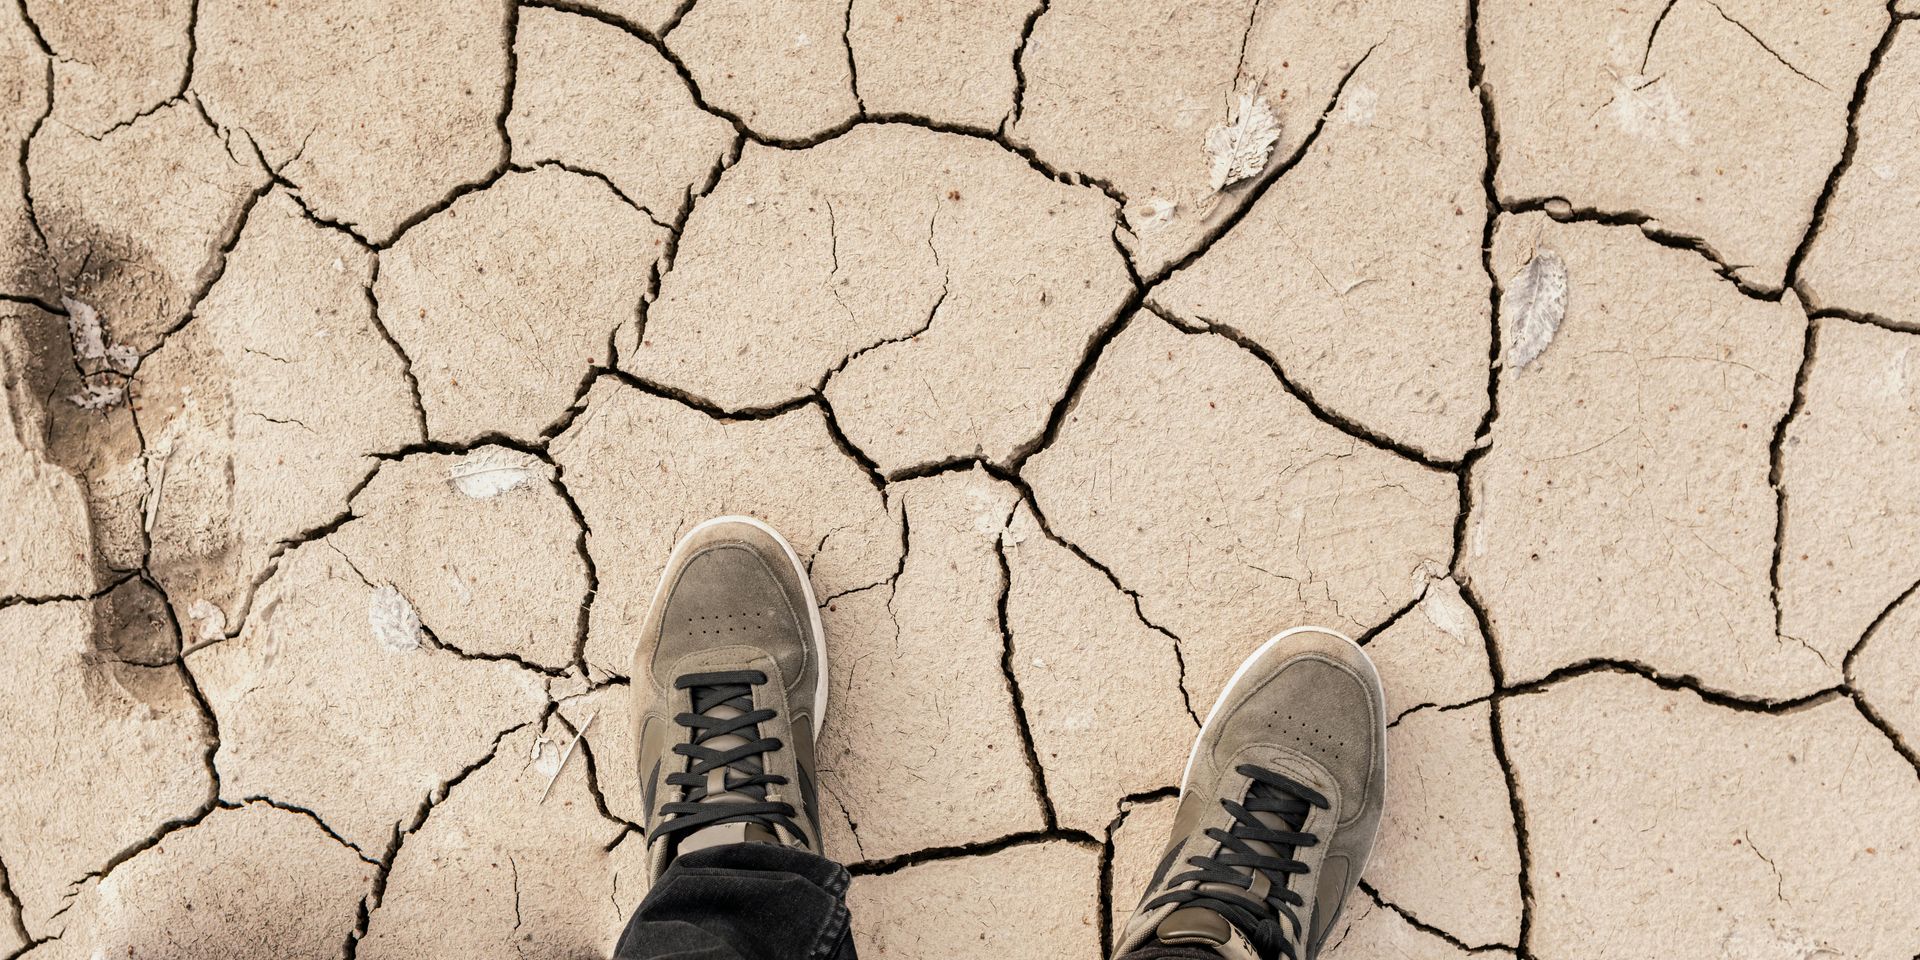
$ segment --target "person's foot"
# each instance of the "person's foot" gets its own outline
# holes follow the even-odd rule
[[[788,543],[767,525],[747,517],[722,517],[700,524],[682,538],[672,551],[642,630],[632,665],[633,726],[653,880],[681,853],[728,843],[764,842],[820,851],[812,749],[823,719],[827,695],[824,635],[806,570]]]
[[[1297,628],[1273,637],[1241,665],[1207,716],[1189,759],[1170,842],[1141,902],[1117,939],[1115,957],[1158,944],[1209,951],[1229,960],[1315,957],[1359,878],[1374,841],[1384,798],[1384,700],[1378,676],[1364,651],[1344,636],[1317,628]]]

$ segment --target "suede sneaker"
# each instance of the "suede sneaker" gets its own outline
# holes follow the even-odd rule
[[[632,666],[633,734],[643,798],[651,877],[656,881],[676,856],[702,848],[741,842],[775,843],[820,852],[813,752],[827,702],[824,634],[807,572],[790,545],[767,525],[751,518],[728,516],[706,521],[687,533],[673,549],[643,626]]]
[[[1377,673],[1360,646],[1332,631],[1305,626],[1274,636],[1240,666],[1207,716],[1188,760],[1171,839],[1141,902],[1117,939],[1115,957],[1158,945],[1212,952],[1228,960],[1311,960],[1317,955],[1368,859],[1382,811],[1384,788],[1384,699]]]

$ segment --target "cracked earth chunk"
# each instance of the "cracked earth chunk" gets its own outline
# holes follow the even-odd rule
[[[1775,638],[1769,589],[1777,501],[1768,481],[1772,433],[1791,402],[1805,319],[1798,305],[1748,299],[1691,252],[1654,245],[1631,227],[1558,224],[1535,214],[1501,221],[1493,250],[1496,277],[1512,277],[1535,249],[1552,250],[1565,261],[1570,279],[1566,317],[1545,353],[1523,370],[1504,369],[1490,452],[1473,469],[1466,561],[1476,593],[1484,603],[1508,681],[1524,682],[1588,657],[1629,659],[1663,672],[1696,676],[1711,687],[1762,697],[1792,697],[1837,682],[1840,647],[1823,650]]]
[[[16,4],[0,9],[0,142],[12,156],[24,156],[27,139],[43,121],[49,110],[50,59],[42,52]],[[47,251],[30,215],[26,191],[26,169],[18,163],[0,165],[0,271],[0,293],[41,296],[49,293]]]
[[[610,337],[617,327],[637,321],[651,266],[664,251],[668,233],[595,179],[552,167],[526,173],[511,173],[487,189],[461,198],[442,214],[412,230],[383,255],[375,291],[382,320],[411,361],[432,439],[457,442],[496,432],[531,439],[568,408],[590,367],[608,363]]]
[[[1497,948],[1468,952],[1440,937],[1417,928],[1393,910],[1379,905],[1363,891],[1356,889],[1348,898],[1336,927],[1328,937],[1322,956],[1327,960],[1380,960],[1387,957],[1396,960],[1469,960],[1476,957],[1494,960],[1511,960],[1514,955],[1511,951]]]
[[[852,0],[847,37],[857,69],[858,94],[867,111],[874,115],[905,114],[956,125],[994,131],[1012,109],[1017,78],[1012,63],[1028,18],[1042,5],[1036,0],[994,0],[959,5],[940,0]]]
[[[156,846],[115,867],[106,878],[89,880],[62,921],[64,934],[29,955],[36,960],[84,960],[107,957],[138,957],[142,960],[198,960],[209,957],[318,957],[334,955],[354,928],[361,898],[372,886],[377,868],[328,835],[306,815],[257,802],[235,809],[216,809],[198,824],[170,833]]]
[[[550,445],[565,484],[583,511],[599,581],[593,604],[586,662],[598,674],[627,675],[636,631],[645,616],[667,556],[678,537],[701,521],[723,514],[749,514],[767,521],[785,536],[808,567],[819,598],[884,581],[896,567],[901,550],[900,529],[870,479],[835,444],[818,409],[810,406],[767,420],[721,422],[669,399],[652,396],[608,378],[600,380],[587,394],[585,411]]]
[[[1262,346],[1296,384],[1332,413],[1441,460],[1457,460],[1468,451],[1487,406],[1488,280],[1480,259],[1486,209],[1481,179],[1485,158],[1482,123],[1456,29],[1463,13],[1450,3],[1419,3],[1353,75],[1327,124],[1299,164],[1257,201],[1246,217],[1200,258],[1153,292],[1154,302],[1178,315],[1233,329]]]
[[[1385,900],[1471,945],[1516,944],[1520,936],[1521,891],[1518,879],[1521,865],[1507,785],[1493,750],[1488,705],[1477,704],[1457,710],[1424,709],[1408,715],[1388,730],[1386,806],[1377,843],[1364,875]]]
[[[1124,806],[1124,818],[1111,834],[1112,854],[1110,900],[1110,930],[1119,931],[1139,904],[1170,840],[1178,805],[1178,797],[1164,797]]]
[[[1823,5],[1780,5],[1751,0],[1637,0],[1544,5],[1518,0],[1491,0],[1479,8],[1485,79],[1500,131],[1496,185],[1504,202],[1564,197],[1578,207],[1637,212],[1656,219],[1666,231],[1703,239],[1745,284],[1764,289],[1778,289],[1845,140],[1849,97],[1887,23],[1885,4],[1863,0]]]
[[[1920,256],[1920,115],[1911,106],[1920,99],[1920,32],[1910,24],[1900,30],[1870,82],[1856,119],[1858,141],[1851,161],[1839,180],[1799,272],[1812,306],[1872,313],[1920,329],[1920,273],[1910,267]]]
[[[795,140],[816,136],[855,117],[860,109],[854,90],[846,38],[849,4],[835,0],[705,0],[694,5],[666,40],[669,48],[682,60],[707,103],[736,115],[753,131],[772,139]]]
[[[572,734],[557,722],[547,725],[539,758],[529,761],[536,733],[532,726],[503,738],[493,758],[447,792],[419,828],[404,837],[378,906],[372,910],[356,956],[370,960],[440,956],[518,959],[529,944],[542,956],[605,957],[647,883],[647,861],[638,841],[607,849],[625,828],[598,815],[579,755],[559,769],[560,752]],[[541,797],[556,769],[560,776],[543,802]]]
[[[456,186],[481,180],[505,158],[500,126],[509,81],[507,27],[513,14],[505,0],[486,0],[473,4],[394,4],[379,0],[351,0],[322,4],[281,3],[276,0],[208,0],[199,6],[192,86],[210,114],[221,126],[241,129],[319,217],[351,225],[374,243],[387,243],[410,218],[440,201]]]
[[[205,756],[215,741],[178,666],[148,667],[126,662],[130,653],[172,648],[166,622],[140,621],[104,602],[61,601],[0,608],[0,638],[7,638],[9,664],[0,679],[0,769],[8,770],[8,788],[0,794],[0,856],[29,937],[59,932],[56,920],[70,887],[169,820],[190,816],[211,797]]]
[[[1051,841],[1015,846],[992,854],[915,864],[890,874],[854,878],[848,898],[857,950],[864,957],[947,958],[954,960],[999,960],[1003,958],[1092,957],[1099,953],[1097,881],[1099,852],[1071,842]]]
[[[487,753],[499,732],[534,716],[546,697],[540,677],[510,663],[463,659],[430,643],[399,651],[379,643],[368,626],[369,600],[374,590],[329,541],[304,544],[282,559],[238,637],[193,652],[188,661],[220,724],[220,744],[215,759],[225,800],[264,796],[313,810],[351,843],[375,856],[385,848],[396,825],[407,824],[429,792]]]
[[[577,547],[578,528],[568,507],[552,484],[550,466],[525,456],[532,477],[507,491],[481,500],[460,493],[449,480],[449,472],[485,465],[487,456],[509,453],[498,447],[482,447],[467,456],[419,455],[386,464],[351,504],[357,519],[330,537],[371,582],[394,584],[437,639],[468,653],[518,657],[543,667],[564,668],[571,663],[582,603],[590,590],[585,566]]]
[[[95,307],[110,339],[146,352],[158,345],[164,333],[184,321],[196,295],[220,273],[223,245],[240,229],[242,217],[268,175],[250,160],[240,162],[191,105],[175,102],[97,140],[63,124],[49,123],[35,139],[28,160],[38,223],[45,231],[63,293]]]
[[[1915,590],[1891,610],[1867,638],[1849,666],[1849,678],[1859,693],[1908,745],[1920,744],[1920,672],[1920,590]]]
[[[1181,638],[1189,695],[1198,709],[1211,705],[1234,668],[1266,638],[1289,627],[1312,622],[1357,635],[1404,604],[1414,572],[1449,558],[1458,498],[1455,478],[1374,448],[1314,418],[1259,360],[1219,336],[1184,333],[1143,312],[1105,350],[1054,444],[1033,458],[1024,471],[1053,530],[1111,569],[1123,585],[1140,593],[1145,617]]]
[[[1386,714],[1391,722],[1421,706],[1454,706],[1492,694],[1494,687],[1484,638],[1474,615],[1451,578],[1430,581],[1420,602],[1371,639],[1365,650],[1381,677],[1386,700]]]
[[[1005,613],[1011,640],[1011,665],[1022,692],[1028,722],[1061,827],[1097,833],[1116,815],[1121,797],[1177,783],[1197,726],[1185,703],[1174,639],[1142,623],[1131,601],[1095,569],[1046,536],[1024,504],[1018,508],[1002,539],[1011,584]]]
[[[1804,404],[1786,429],[1781,475],[1786,505],[1778,581],[1782,635],[1820,651],[1826,661],[1837,665],[1883,611],[1920,578],[1920,490],[1910,481],[1913,468],[1920,460],[1920,337],[1837,319],[1815,320],[1813,354],[1804,389]]]
[[[31,0],[27,6],[50,48],[54,51],[54,119],[94,138],[169,99],[183,89],[190,64],[192,0]]]
[[[735,134],[731,124],[700,109],[671,65],[651,47],[616,27],[582,16],[539,7],[521,11],[516,40],[517,69],[512,108],[507,120],[514,163],[526,165],[552,160],[605,174],[628,197],[662,221],[677,221],[692,192],[703,189],[731,148]]]
[[[1778,716],[1726,709],[1626,674],[1596,673],[1504,702],[1503,733],[1527,820],[1533,909],[1529,948],[1539,956],[1579,956],[1603,960],[1664,956],[1909,958],[1920,950],[1909,893],[1920,880],[1920,780],[1880,733],[1843,697]]]
[[[1334,98],[1342,78],[1392,29],[1393,14],[1404,16],[1404,4],[1381,7],[1315,0],[1302,6],[1260,6],[1256,0],[1163,0],[1115,5],[1097,0],[1054,0],[1038,20],[1021,59],[1027,83],[1009,139],[1034,150],[1047,164],[1110,182],[1127,200],[1134,261],[1143,274],[1156,275],[1202,243],[1207,232],[1224,224],[1300,146]],[[1256,177],[1215,194],[1210,187],[1210,160],[1202,147],[1209,127],[1227,122],[1239,93],[1257,85],[1278,115],[1282,130],[1266,167],[1269,177]],[[1156,198],[1176,204],[1169,222],[1157,222],[1148,211]],[[1461,10],[1450,0],[1448,31],[1457,31]]]
[[[1089,340],[1123,302],[1130,286],[1112,239],[1113,205],[1094,191],[1054,182],[988,141],[897,124],[866,126],[804,152],[753,147],[694,212],[657,302],[650,309],[645,344],[622,366],[732,409],[770,406],[811,392],[822,384],[849,438],[887,470],[977,453],[1003,461],[1040,432]]]
[[[1005,584],[995,546],[1017,498],[1015,490],[977,470],[905,482],[896,488],[911,544],[897,581],[830,601],[823,616],[832,652],[829,718],[817,747],[826,818],[831,825],[836,803],[854,827],[858,859],[885,859],[921,849],[980,842],[1045,826],[1002,665],[1005,648],[999,606]],[[912,749],[912,744],[941,744],[941,750]]]
[[[190,322],[141,365],[135,397],[155,471],[151,569],[181,612],[203,599],[223,610],[230,625],[239,624],[256,580],[284,541],[342,515],[349,495],[374,468],[372,455],[421,438],[402,363],[375,325],[365,290],[375,264],[371,254],[339,233],[305,221],[294,202],[277,191],[259,202],[223,273]]]

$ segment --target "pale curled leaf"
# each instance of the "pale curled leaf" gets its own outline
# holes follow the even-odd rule
[[[449,481],[461,494],[474,499],[485,499],[505,493],[538,475],[539,461],[530,455],[502,447],[489,447],[466,456],[448,468]]]
[[[370,595],[368,618],[373,637],[385,648],[393,652],[407,652],[418,648],[421,642],[422,624],[410,603],[392,584],[385,584],[374,589]]]
[[[1253,177],[1263,170],[1272,149],[1280,134],[1280,124],[1266,98],[1249,92],[1240,94],[1236,114],[1228,123],[1211,128],[1206,135],[1205,146],[1211,161],[1211,186],[1216,192],[1234,183]]]
[[[1508,337],[1508,365],[1515,371],[1525,368],[1545,350],[1555,335],[1565,315],[1568,283],[1567,269],[1561,258],[1551,250],[1541,249],[1508,281],[1501,297],[1501,320]]]

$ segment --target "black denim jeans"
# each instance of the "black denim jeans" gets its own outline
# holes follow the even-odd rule
[[[841,865],[802,850],[767,844],[742,843],[697,850],[675,859],[638,907],[615,947],[614,960],[856,960],[845,899],[850,877]]]
[[[766,844],[733,844],[694,851],[676,859],[636,910],[617,943],[613,960],[856,960],[845,899],[850,877],[841,865],[802,850]],[[1154,945],[1134,951],[1121,960],[1217,960],[1217,955],[1197,949]]]

